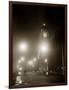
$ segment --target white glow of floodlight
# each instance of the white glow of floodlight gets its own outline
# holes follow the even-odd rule
[[[48,75],[48,72],[46,72],[46,75]]]
[[[47,59],[44,60],[46,64],[48,61]]]
[[[35,63],[37,59],[35,58],[33,58],[33,60]]]
[[[29,60],[31,61],[28,61],[28,65],[32,66],[33,65],[33,61]]]
[[[18,60],[18,63],[21,63],[21,60]]]
[[[46,52],[47,51],[47,47],[44,45],[42,45],[41,50],[42,52]]]
[[[46,26],[45,22],[43,25],[44,26]]]
[[[20,83],[22,83],[21,76],[16,76],[16,83],[22,84]]]
[[[19,49],[22,51],[26,51],[27,49],[27,43],[23,42],[21,43],[20,44]]]
[[[20,67],[19,69],[21,72],[22,68],[22,67]]]
[[[21,75],[21,72],[18,72],[18,75]]]
[[[47,32],[43,32],[43,37],[46,38],[47,38]]]
[[[25,58],[23,57],[21,57],[21,61],[25,61]]]
[[[42,43],[40,47],[40,51],[43,53],[47,53],[49,50],[49,45],[46,43]]]
[[[20,79],[19,84],[22,84],[22,80],[21,81]]]

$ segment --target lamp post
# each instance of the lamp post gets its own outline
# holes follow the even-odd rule
[[[27,51],[28,47],[27,43],[25,42],[21,42],[19,45],[19,49],[20,53],[21,51],[25,53]]]
[[[18,62],[17,62],[17,70],[18,70],[18,73],[17,72],[18,76],[16,77],[16,84],[22,84],[22,82],[24,82],[24,80],[22,79],[22,74],[24,74],[22,73],[24,69],[24,67],[22,66],[22,63],[24,63],[25,62],[25,57],[24,56],[20,57],[20,59],[18,60]],[[25,53],[27,50],[28,49],[27,43],[26,42],[21,42],[21,43],[20,42],[18,48],[21,53]],[[22,79],[22,80],[21,80]]]
[[[48,69],[48,62],[47,58],[44,60],[47,66],[46,69],[46,73],[44,74],[48,75],[49,74]]]

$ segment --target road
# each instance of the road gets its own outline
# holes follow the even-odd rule
[[[23,77],[22,75],[22,80],[24,82],[20,85],[26,86],[30,86],[39,85],[43,85],[51,83],[63,83],[64,81],[64,80],[63,76],[56,76],[52,75],[46,76],[42,74],[34,72],[27,72]]]

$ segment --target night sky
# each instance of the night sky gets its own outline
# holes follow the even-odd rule
[[[64,34],[65,30],[65,7],[63,6],[61,7],[60,5],[59,7],[55,6],[47,6],[49,5],[45,6],[43,5],[39,6],[41,5],[32,4],[26,5],[15,3],[13,3],[13,9],[12,7],[13,14],[12,12],[13,16],[13,54],[14,66],[17,60],[20,55],[17,51],[17,44],[21,41],[27,41],[30,45],[29,50],[30,50],[28,54],[26,54],[30,57],[31,56],[37,55],[36,51],[38,50],[35,47],[37,44],[39,40],[42,24],[45,23],[47,28],[47,30],[49,34],[49,38],[48,38],[52,44],[53,49],[52,52],[51,54],[50,52],[50,62],[54,62],[52,63],[58,62],[58,64],[61,64],[60,58],[59,60],[61,53],[58,58],[59,51],[57,52],[57,58],[58,56],[57,60],[55,60],[56,56],[56,54],[52,54],[55,53],[57,50],[56,49],[58,45],[61,49],[61,47],[64,47],[65,39],[65,34],[64,36],[65,32]]]

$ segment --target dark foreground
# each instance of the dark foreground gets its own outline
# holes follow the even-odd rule
[[[22,79],[23,83],[21,84],[15,84],[14,87],[22,87],[35,86],[41,86],[39,85],[43,86],[41,85],[45,86],[43,85],[54,84],[52,83],[57,84],[55,83],[60,84],[66,82],[64,80],[64,76],[62,75],[49,75],[47,76],[43,74],[41,74],[37,72],[36,73],[34,72],[27,72],[26,74],[22,76]]]

